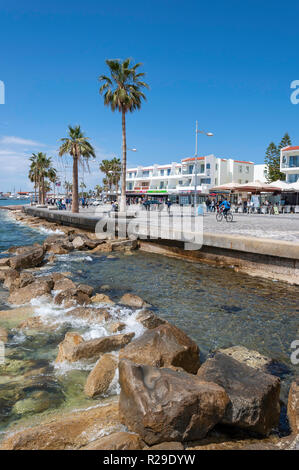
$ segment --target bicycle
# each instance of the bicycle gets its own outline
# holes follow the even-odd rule
[[[233,220],[233,215],[231,211],[229,209],[225,214],[223,208],[221,208],[216,214],[216,218],[217,222],[220,222],[225,218],[227,222],[232,222]]]

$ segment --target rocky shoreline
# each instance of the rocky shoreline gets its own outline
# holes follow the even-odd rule
[[[137,247],[137,242],[129,240],[97,240],[93,234],[48,222],[14,211],[15,219],[34,228],[41,226],[59,233],[47,237],[42,245],[35,244],[29,247],[10,247],[6,257],[0,259],[0,279],[9,291],[8,302],[14,305],[25,305],[33,299],[43,297],[57,305],[63,305],[71,316],[86,319],[91,322],[107,325],[111,335],[87,340],[76,332],[67,332],[59,346],[56,363],[90,360],[96,361],[86,380],[83,392],[90,398],[104,396],[115,379],[119,376],[120,396],[110,403],[87,410],[70,412],[37,426],[6,434],[0,445],[0,449],[170,449],[292,449],[298,447],[299,419],[299,384],[298,379],[293,382],[289,393],[288,414],[291,431],[290,435],[280,438],[277,432],[280,414],[280,379],[271,374],[271,359],[239,346],[220,350],[200,365],[200,349],[184,332],[157,316],[148,304],[138,296],[128,293],[122,296],[117,303],[135,311],[135,319],[144,329],[144,334],[134,339],[134,332],[124,332],[124,324],[111,318],[108,307],[115,302],[102,291],[96,292],[87,284],[73,282],[68,275],[58,272],[42,276],[38,269],[45,264],[55,265],[56,257],[77,250],[93,253],[122,251],[129,256]],[[45,328],[42,319],[37,316],[28,316],[19,326],[20,330]],[[10,332],[0,328],[0,339],[5,342]]]

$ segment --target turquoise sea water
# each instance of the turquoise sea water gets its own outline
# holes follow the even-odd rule
[[[282,378],[282,400],[286,403],[289,384],[298,370],[298,366],[292,365],[290,359],[291,352],[290,345],[298,336],[299,324],[298,287],[235,273],[228,269],[208,266],[141,252],[129,256],[119,253],[110,257],[105,254],[98,255],[82,252],[73,252],[67,255],[59,255],[54,265],[47,265],[39,272],[46,274],[53,271],[72,272],[72,280],[91,284],[98,292],[103,284],[110,286],[105,292],[117,302],[125,292],[133,292],[152,304],[157,314],[181,328],[196,341],[200,348],[202,361],[215,349],[240,344],[278,360],[275,372]],[[90,399],[84,396],[83,387],[92,364],[84,363],[59,366],[54,364],[59,343],[67,331],[78,331],[86,340],[108,334],[106,327],[88,323],[74,318],[65,311],[51,303],[36,301],[32,308],[46,322],[50,322],[54,328],[40,332],[17,329],[16,322],[5,319],[0,325],[9,328],[10,336],[6,351],[9,367],[0,376],[0,430],[17,423],[25,423],[45,413],[66,409],[91,406],[109,398]],[[12,220],[6,211],[0,210],[0,253],[12,245],[24,245],[42,241],[48,234],[27,227]],[[133,312],[122,307],[111,307],[110,312],[114,319],[124,321],[126,325],[126,331],[134,331],[137,336],[143,332],[134,320]],[[24,400],[36,400],[37,394],[42,403],[49,405],[46,412],[42,406],[39,410],[19,412]],[[0,287],[0,310],[8,310],[7,292]],[[116,381],[108,394],[112,396],[119,391]],[[39,371],[38,377],[31,378],[35,370]]]

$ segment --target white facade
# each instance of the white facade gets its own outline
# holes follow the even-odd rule
[[[294,183],[299,182],[299,146],[288,146],[281,149],[280,158],[280,171],[286,174],[286,183]]]
[[[246,162],[230,159],[218,158],[212,154],[204,157],[196,157],[182,159],[180,163],[174,162],[167,165],[160,165],[156,164],[151,166],[131,168],[127,170],[127,194],[169,195],[174,194],[179,195],[194,192],[196,183],[197,193],[208,194],[210,189],[216,186],[233,182],[242,184],[252,181],[254,176],[254,166],[253,162]]]
[[[263,164],[256,164],[258,165],[254,165],[254,180],[252,181],[259,181],[263,183],[267,183],[267,177],[266,179],[267,171],[267,165]]]

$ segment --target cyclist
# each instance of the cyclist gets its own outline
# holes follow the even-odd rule
[[[226,218],[227,213],[230,209],[231,206],[229,201],[226,199],[223,200],[225,201],[222,201],[219,207],[224,207],[223,212],[223,214]]]

